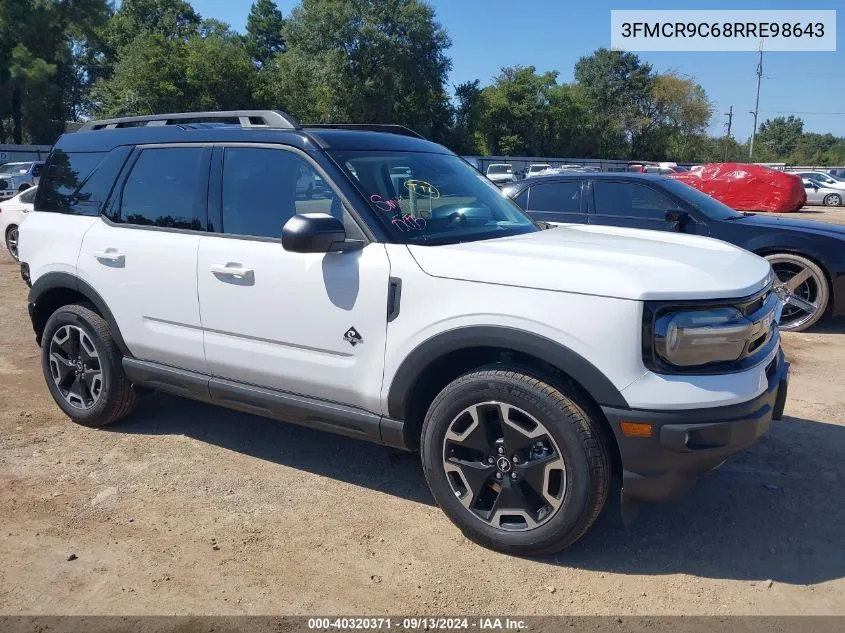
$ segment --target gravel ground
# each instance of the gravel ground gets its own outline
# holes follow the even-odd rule
[[[614,496],[589,534],[573,548],[553,558],[526,560],[497,554],[470,544],[433,504],[415,455],[161,395],[144,402],[130,418],[99,431],[75,426],[63,416],[47,394],[26,309],[26,289],[13,262],[3,254],[0,271],[0,614],[524,614],[845,614],[845,391],[845,322],[828,323],[809,333],[784,336],[793,375],[785,418],[749,450],[707,477],[684,499],[665,506],[645,506],[630,531],[622,529]]]

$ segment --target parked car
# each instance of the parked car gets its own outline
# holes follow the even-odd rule
[[[670,177],[623,173],[588,174],[567,174],[518,183],[503,189],[503,193],[513,199],[536,220],[544,222],[637,228],[714,237],[747,249],[766,258],[771,264],[777,277],[776,289],[785,303],[780,320],[782,330],[802,331],[813,325],[827,312],[836,315],[845,314],[845,226],[737,212],[698,190]]]
[[[664,500],[685,491],[697,477],[753,443],[783,413],[789,368],[781,350],[772,269],[765,260],[726,243],[683,234],[649,240],[646,232],[591,226],[545,232],[483,176],[449,150],[396,126],[302,126],[281,111],[240,112],[150,116],[91,122],[56,141],[36,196],[35,209],[21,226],[21,275],[30,284],[29,309],[48,389],[61,410],[80,425],[102,426],[128,415],[140,390],[149,388],[420,453],[433,498],[471,540],[508,553],[534,555],[560,550],[576,541],[601,513],[613,474],[621,473],[625,503]],[[299,168],[319,174],[331,191],[331,199],[302,201],[295,195]],[[386,175],[396,166],[408,167],[415,178],[396,192]],[[191,125],[207,117],[221,125]]]
[[[32,187],[1,203],[0,206],[0,235],[4,236],[2,243],[14,259],[18,261],[18,230],[21,223],[33,208],[33,202],[37,188]]]
[[[28,162],[17,162],[0,165],[0,200],[7,199],[12,197],[38,184],[44,164],[42,161],[30,161]]]
[[[551,169],[551,165],[547,163],[534,163],[530,164],[525,172],[525,178],[533,177],[546,170]]]
[[[839,180],[845,181],[845,168],[836,168],[834,169],[829,169],[827,172],[829,175]]]
[[[627,171],[635,173],[664,174],[681,173],[690,171],[688,168],[682,167],[673,162],[659,162],[637,161],[632,161],[628,163]]]
[[[806,203],[810,205],[841,206],[845,201],[845,193],[840,189],[836,189],[821,185],[820,183],[806,178],[802,178],[807,198]]]
[[[801,172],[792,172],[804,179],[808,179],[828,188],[845,191],[845,181],[841,181],[822,171],[803,171]]]
[[[487,178],[491,180],[493,183],[501,186],[505,184],[515,182],[516,178],[513,172],[513,168],[511,164],[494,164],[489,165],[486,172]]]

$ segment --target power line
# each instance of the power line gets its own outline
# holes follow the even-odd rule
[[[759,102],[761,82],[763,74],[763,39],[761,38],[759,50],[759,58],[756,75],[757,75],[756,95],[755,108],[752,113],[753,114],[754,124],[750,141],[749,152],[749,159],[753,160],[753,154],[754,144],[757,128],[757,123],[759,111]]]

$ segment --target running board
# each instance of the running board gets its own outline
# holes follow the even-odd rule
[[[127,357],[122,362],[125,373],[133,384],[163,392],[248,413],[406,450],[409,450],[404,439],[404,423],[354,407],[206,375],[200,373]]]

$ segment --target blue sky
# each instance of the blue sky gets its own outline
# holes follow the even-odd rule
[[[690,2],[674,0],[466,0],[428,0],[436,11],[436,18],[447,30],[453,43],[449,53],[454,64],[449,81],[453,84],[477,78],[488,84],[503,65],[535,65],[539,71],[558,70],[560,82],[571,81],[575,61],[597,49],[610,44],[610,9],[838,9],[837,22],[838,39],[836,52],[811,53],[771,52],[764,55],[764,74],[760,102],[760,120],[794,112],[805,120],[805,131],[828,132],[845,137],[845,39],[838,35],[845,32],[845,6],[841,0],[814,0],[806,5],[792,0],[761,0]],[[638,53],[659,71],[673,70],[697,79],[717,108],[710,133],[723,134],[726,117],[722,116],[732,104],[734,112],[733,133],[741,142],[751,134],[755,90],[756,52]],[[191,0],[200,15],[221,19],[243,32],[251,0]],[[298,2],[291,0],[275,0],[286,17]]]

